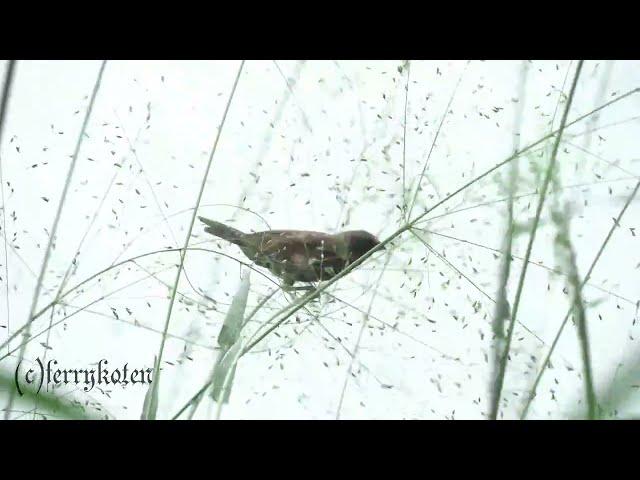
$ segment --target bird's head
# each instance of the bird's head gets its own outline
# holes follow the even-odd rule
[[[348,231],[340,234],[344,239],[349,251],[351,261],[354,261],[362,256],[381,243],[376,236],[366,231],[360,230]]]

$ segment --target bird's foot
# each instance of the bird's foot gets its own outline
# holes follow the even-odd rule
[[[283,290],[288,292],[297,291],[307,291],[314,290],[316,287],[312,285],[305,286],[301,286],[283,285],[282,288]]]

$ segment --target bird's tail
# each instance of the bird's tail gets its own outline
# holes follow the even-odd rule
[[[245,235],[244,233],[238,230],[218,222],[202,217],[198,217],[200,221],[207,225],[205,229],[206,232],[235,244],[239,244]]]

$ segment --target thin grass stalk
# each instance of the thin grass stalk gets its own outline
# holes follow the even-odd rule
[[[424,177],[442,127],[447,116],[460,84],[470,62],[468,60],[453,90],[441,119],[440,123],[437,129],[421,172],[419,176],[414,194],[406,217],[407,221],[411,218],[411,214],[421,188],[421,182]]]
[[[640,115],[629,117],[622,120],[606,123],[593,128],[584,130],[566,137],[570,139],[578,138],[579,137],[609,128],[616,126],[618,126],[640,120]]]
[[[284,308],[269,319],[268,323],[280,315],[283,315],[267,332],[248,345],[243,352],[245,354],[287,319],[291,315],[300,309],[305,304],[314,299],[334,283],[338,281],[363,263],[370,257],[382,249],[389,243],[409,229],[431,212],[456,196],[466,189],[515,159],[558,134],[562,129],[558,129],[544,136],[520,150],[457,189],[447,197],[441,200],[411,221],[397,230],[375,247],[350,265],[339,274],[302,298],[297,302]],[[615,99],[606,103],[566,124],[564,128],[573,125],[620,100],[640,91],[640,88],[636,88]]]
[[[117,178],[121,173],[122,169],[117,169],[113,175],[98,205],[97,209],[94,213],[75,251],[76,253],[73,260],[70,263],[63,277],[55,297],[57,300],[69,281],[74,264],[73,261],[79,254],[98,216],[101,211],[108,196]],[[128,140],[121,121],[120,125],[126,139]],[[122,164],[123,168],[125,164],[123,160]]]
[[[237,85],[244,66],[245,61],[242,59],[223,114],[220,126],[217,131],[215,139],[207,164],[194,209],[192,215],[186,236],[184,246],[180,254],[180,260],[170,299],[163,331],[163,334],[154,368],[155,376],[152,388],[152,397],[157,399],[160,376],[160,367],[170,321],[178,286],[184,265],[184,261],[198,210],[200,204],[217,147]],[[146,412],[145,418],[155,419],[156,413],[155,411]]]
[[[72,274],[75,260],[80,253],[85,241],[89,234],[101,210],[116,179],[122,171],[118,168],[112,176],[108,186],[99,203],[98,208],[94,213],[75,251],[76,252],[65,273],[56,293],[54,300],[55,303],[57,303],[62,292],[66,286]],[[47,331],[47,336],[45,340],[45,345],[49,345],[51,329],[53,322],[55,307],[52,307],[50,314],[49,328]],[[45,362],[48,354],[48,348],[44,347],[43,360]],[[38,403],[36,399],[36,403],[34,409],[34,419],[37,414]],[[125,132],[125,137],[128,139]]]
[[[639,175],[619,165],[615,162],[610,161],[599,155],[585,148],[570,141],[564,141],[563,143],[572,147],[606,164],[611,167],[632,177],[636,178],[640,177]],[[588,133],[587,136],[591,136]]]
[[[160,203],[155,190],[138,155],[135,146],[137,143],[140,132],[139,131],[134,142],[132,143],[127,133],[123,123],[120,119],[116,112],[114,112],[119,122],[123,134],[129,146],[129,150],[133,153],[134,158],[140,169],[140,173],[142,174],[147,186],[151,192],[156,208],[160,214],[165,225],[170,234],[173,241],[176,246],[179,244],[169,222],[167,216]],[[184,270],[185,277],[190,285],[191,283],[187,271]],[[146,122],[147,127],[149,124],[149,116]]]
[[[418,234],[419,230],[411,229],[410,232],[415,237],[435,256],[440,260],[458,275],[463,278],[471,285],[482,295],[494,304],[497,301],[494,299],[467,275],[454,265],[446,258],[441,254],[434,249],[427,241]]]
[[[168,230],[175,245],[177,246],[178,242],[172,229],[168,221],[167,216],[159,201],[158,197],[154,188],[146,173],[146,171],[137,153],[135,146],[137,139],[132,143],[123,124],[116,112],[116,116],[120,124],[120,127],[129,147],[129,149],[133,155],[135,160],[139,167],[145,181],[152,195],[156,208],[160,214]]]
[[[535,397],[537,388],[549,364],[550,359],[566,324],[575,306],[572,304],[567,311],[549,350],[545,358],[539,371],[520,418],[522,419],[526,418],[532,402]],[[580,293],[590,278],[592,273],[615,230],[619,225],[622,218],[627,209],[635,197],[640,187],[640,181],[639,181],[615,220],[596,255],[587,273],[581,282],[579,292]]]
[[[471,285],[481,294],[493,303],[495,304],[498,302],[494,299],[467,275],[458,268],[441,254],[434,249],[425,239],[420,236],[417,232],[422,232],[422,230],[410,228],[410,233],[416,237],[428,250],[431,253],[444,263],[448,267]],[[525,331],[531,335],[542,344],[546,346],[546,342],[524,324],[519,321],[517,322],[525,329]]]
[[[7,324],[7,334],[10,335],[10,322],[11,316],[10,311],[9,288],[9,283],[10,279],[9,275],[6,221],[6,207],[4,185],[4,180],[2,164],[2,156],[0,151],[0,191],[2,202],[2,215],[3,225],[2,225],[4,249],[5,277],[5,285]],[[13,82],[15,69],[15,60],[9,60],[5,70],[5,74],[0,102],[0,150],[2,145],[6,115],[8,107],[8,102]]]
[[[176,414],[171,418],[174,420],[178,419],[180,416],[189,406],[193,406],[193,407],[188,418],[192,419],[194,414],[198,407],[203,396],[206,391],[213,383],[213,379],[210,379],[199,391],[194,394]],[[274,289],[260,301],[245,320],[245,326],[255,315],[272,297],[279,289]]]
[[[592,372],[585,307],[582,300],[580,284],[576,282],[574,289],[576,290],[574,294],[576,299],[575,303],[576,311],[578,332],[583,358],[584,378],[588,409],[588,419],[595,419],[597,405]],[[608,61],[597,92],[595,104],[600,103],[605,97],[606,93],[612,74],[614,61]],[[584,137],[583,148],[584,151],[589,151],[593,135],[589,134]],[[597,123],[600,116],[597,114],[590,118],[587,130],[594,127]],[[571,248],[571,261],[576,274],[575,280],[577,281],[577,267],[576,268],[575,254]]]
[[[481,178],[487,175],[504,164],[510,161],[518,155],[529,149],[533,148],[549,138],[557,132],[554,132],[546,137],[541,139],[533,144],[528,146],[516,155],[507,159],[501,164],[497,166],[461,188],[458,192],[454,192],[453,196],[460,192],[460,191]],[[638,89],[634,89],[615,99],[605,104],[577,119],[572,122],[572,124],[578,122],[587,117],[595,112],[603,109],[616,102],[620,101],[638,91]],[[424,214],[419,216],[416,220],[420,220],[422,218],[428,213],[448,199],[444,199],[444,200]],[[49,305],[37,315],[41,314],[53,305]],[[76,286],[66,293],[69,293],[79,286]],[[164,251],[159,251],[151,253],[161,253]],[[90,278],[94,278],[98,275],[94,275]],[[204,248],[199,250],[205,250]],[[219,253],[218,251],[213,253]],[[80,282],[85,283],[86,281]]]
[[[208,388],[212,386],[213,380],[210,379],[194,394],[172,418],[175,419],[179,418],[186,409],[190,406],[195,406],[192,408],[197,408],[197,404],[199,404],[199,400],[204,394]],[[391,327],[391,325],[381,320],[370,314],[370,311],[366,312],[356,307],[329,293],[326,293],[331,297],[358,311],[364,315],[382,323],[387,326]],[[275,292],[279,290],[274,290],[258,304],[247,318],[245,325]],[[426,344],[419,342],[428,347],[433,349],[444,357],[448,358],[446,354]],[[248,340],[250,343],[257,333],[256,331]],[[354,356],[348,351],[344,345],[340,344],[352,357]],[[193,415],[193,410],[191,410],[189,418],[191,419]],[[264,324],[260,327],[262,328],[267,324]],[[331,336],[330,332],[326,332]]]
[[[244,262],[228,254],[214,250],[200,247],[189,247],[187,248],[166,248],[161,250],[157,250],[141,254],[121,261],[111,265],[93,274],[72,287],[61,295],[59,300],[62,300],[72,293],[96,278],[108,272],[128,263],[134,263],[138,260],[149,256],[167,253],[176,252],[180,253],[184,250],[191,251],[200,251],[219,255],[237,262],[240,265],[251,269],[258,274],[278,287],[280,285],[270,277],[259,270],[251,263]],[[34,315],[34,319],[38,318],[55,305],[52,301]],[[4,346],[3,343],[0,348]]]
[[[422,230],[414,229],[409,230],[428,250],[431,253],[443,262],[448,267],[455,272],[460,277],[467,281],[471,285],[481,294],[493,303],[497,305],[497,301],[494,299],[468,276],[442,255],[438,252],[423,238],[417,233]],[[517,322],[522,326],[525,331],[531,335],[543,345],[547,346],[543,339],[541,338],[527,326],[518,320]]]
[[[422,346],[440,355],[441,358],[467,366],[460,358],[449,355],[435,347],[418,339],[403,331],[395,325],[385,321],[367,311],[356,306],[328,292],[327,291],[326,295],[362,314],[365,315],[369,313],[369,319],[377,322],[393,330],[400,335],[405,337]],[[395,300],[395,299],[378,291],[378,296],[388,300]],[[423,313],[409,307],[406,309],[419,314],[423,314]],[[353,282],[357,285],[365,288],[365,285]]]
[[[556,103],[552,117],[548,124],[552,130],[554,125],[556,116],[562,102],[562,99],[566,97],[564,92],[567,82],[573,61],[570,61],[566,71],[565,76],[563,80],[562,86],[559,92],[558,100]]]
[[[465,184],[446,198],[440,201],[414,219],[409,225],[401,228],[384,241],[390,241],[397,236],[422,221],[430,220],[438,218],[443,215],[423,219],[431,212],[464,190],[492,173],[521,155],[537,147],[558,133],[558,129],[542,137],[488,170],[479,176]],[[129,262],[146,256],[166,252],[179,251],[182,249],[165,249],[142,254],[114,264],[108,267],[80,282],[62,295],[61,298],[65,297],[70,293],[100,275],[107,272],[112,269]],[[627,91],[627,92],[579,117],[567,124],[567,128],[616,103],[623,100],[636,93],[640,92],[640,87]],[[225,256],[251,269],[251,265],[238,260],[231,256],[223,253],[208,249],[198,248],[197,250],[210,252]],[[39,317],[55,304],[52,302],[36,313],[35,318]],[[586,186],[591,184],[581,184],[574,187]],[[534,192],[529,195],[535,195],[538,193]],[[4,347],[7,344],[2,344],[0,348]],[[453,212],[448,212],[445,216]],[[487,204],[494,203],[489,201]],[[371,255],[367,254],[366,258]],[[265,278],[269,278],[264,274]]]
[[[640,352],[636,351],[631,359],[623,364],[622,362],[619,364],[600,397],[600,401],[603,408],[609,409],[613,409],[612,413],[617,416],[617,407],[627,402],[630,396],[637,392],[637,387],[640,376]],[[598,418],[602,418],[605,411],[598,411]],[[623,367],[619,376],[618,368]],[[637,415],[633,419],[640,419]]]
[[[593,382],[593,378],[586,320],[586,312],[581,293],[580,281],[574,249],[571,240],[570,230],[571,212],[568,202],[563,209],[555,205],[559,202],[557,194],[553,199],[555,204],[551,207],[551,215],[553,223],[558,228],[555,241],[560,258],[560,262],[566,265],[568,272],[567,277],[572,293],[572,303],[575,312],[577,332],[583,361],[583,375],[585,386],[585,395],[588,408],[586,417],[594,420],[597,402]],[[555,188],[558,182],[558,175],[554,175],[552,180]]]
[[[344,399],[348,383],[352,373],[354,364],[361,344],[363,334],[368,324],[372,308],[377,295],[380,282],[385,272],[391,258],[391,252],[388,252],[387,258],[374,287],[374,291],[367,311],[363,316],[363,320],[356,343],[345,377],[345,378],[339,399],[335,420],[339,420]]]
[[[308,118],[296,96],[290,83],[288,79],[283,72],[280,67],[278,63],[274,60],[273,62],[284,81],[290,94],[299,110],[302,117],[303,123],[305,127],[309,133],[313,134],[313,131],[309,123]],[[294,87],[297,82],[300,76],[302,68],[306,62],[304,60],[298,62],[295,74],[297,78],[294,81]]]
[[[48,265],[60,218],[66,199],[68,190],[72,180],[79,153],[93,108],[97,94],[99,90],[107,61],[105,60],[101,64],[91,97],[80,132],[69,168],[62,194],[51,230],[44,258],[37,281],[26,325],[25,337],[29,336],[30,327],[33,320],[46,270]],[[5,414],[5,419],[9,418],[9,411],[12,407],[16,391],[12,390],[10,395]],[[23,343],[18,359],[18,363],[22,363],[26,349],[26,343]]]
[[[421,225],[434,220],[447,217],[450,215],[489,206],[508,201],[508,197],[497,199],[472,205],[467,207],[448,211],[442,214],[420,220],[419,224]],[[558,186],[557,190],[564,190],[604,184],[609,184],[617,182],[621,182],[631,180],[635,180],[640,177],[640,175],[633,174],[633,172],[630,172],[629,176],[606,180],[601,180],[576,184]],[[515,200],[533,196],[538,196],[540,192],[536,190],[532,192],[516,196]],[[419,229],[425,230],[421,226]],[[430,232],[436,234],[436,232]]]
[[[470,186],[516,158],[520,155],[537,147],[544,142],[559,132],[554,131],[529,145],[469,182],[461,187],[446,198],[442,200],[419,216],[410,225],[415,225],[435,209]],[[64,298],[69,294],[78,289],[90,281],[111,270],[129,262],[151,255],[159,254],[167,252],[179,251],[182,249],[164,249],[139,255],[123,261],[114,264],[92,275],[86,279],[80,282],[63,294],[60,299]],[[640,91],[640,88],[635,88],[577,118],[566,126],[571,126],[612,105]],[[270,278],[249,264],[241,261],[229,255],[209,249],[191,247],[188,249],[213,253],[227,257],[263,275],[266,279],[271,280]],[[48,310],[56,304],[52,302],[40,310],[33,318],[38,318]],[[1,348],[5,347],[8,343],[25,329],[25,326],[17,331],[4,343],[0,347]],[[390,241],[406,229],[403,227],[390,236],[386,241]],[[372,252],[365,257],[371,256]]]
[[[179,411],[178,416],[187,408],[190,406],[192,407],[187,418],[188,420],[192,420],[202,401],[204,397],[205,390],[199,390],[196,395],[191,398],[183,408]],[[220,363],[227,352],[223,349],[219,349],[214,366]],[[212,386],[213,384],[213,370],[207,383],[207,387]],[[175,421],[176,416],[172,417]],[[224,395],[224,390],[221,394]]]
[[[508,358],[516,320],[525,278],[532,249],[549,185],[553,174],[557,158],[557,154],[563,132],[566,127],[569,112],[583,65],[583,60],[580,60],[577,67],[567,102],[565,106],[558,133],[554,143],[550,161],[544,179],[528,243],[523,266],[519,280],[510,321],[505,347],[500,360],[498,375],[496,379],[493,400],[490,412],[490,419],[496,420],[498,414],[500,401],[502,393]]]
[[[126,263],[146,256],[166,252],[179,251],[182,249],[166,249],[162,250],[150,252],[113,264],[109,267],[100,271],[77,284],[61,295],[61,299],[98,276]],[[543,142],[547,140],[557,133],[557,131],[549,134],[535,142],[491,169],[475,179],[469,182],[451,195],[454,196],[472,184],[491,173],[505,164],[522,154],[535,148]],[[640,89],[637,88],[626,92],[622,95],[598,107],[584,115],[572,121],[568,126],[573,125],[615,103],[622,100],[639,91]],[[447,200],[446,198],[424,213],[414,220],[413,225],[438,218],[467,209],[463,209],[439,215],[425,219],[424,217]],[[225,256],[246,266],[251,268],[251,265],[244,263],[233,257],[223,253],[207,249],[195,249]],[[51,302],[35,314],[35,319],[39,317],[56,304]],[[564,188],[576,188],[602,182],[589,183],[572,185]],[[522,198],[526,196],[537,195],[539,192],[533,192],[516,198]],[[474,207],[483,206],[495,203],[495,202],[487,202]],[[21,260],[27,269],[30,267],[22,260]],[[19,253],[13,252],[20,258]],[[5,342],[1,347],[7,346]],[[617,180],[628,180],[624,178]],[[435,231],[430,233],[438,234]],[[638,178],[635,176],[630,178]]]
[[[220,380],[220,373],[223,369],[225,356],[230,355],[232,350],[238,351],[240,347],[242,329],[259,308],[259,305],[266,303],[270,296],[265,297],[253,311],[249,316],[245,318],[246,304],[250,288],[250,269],[246,274],[232,300],[217,339],[217,344],[221,347],[210,376],[210,380],[214,383],[211,396],[214,400],[216,389],[215,382]],[[217,400],[219,404],[225,401],[227,381],[231,382],[230,377],[235,376],[235,369],[237,358],[234,359],[230,367],[226,370],[224,378],[222,380],[222,387],[218,394]],[[201,395],[194,403],[188,418],[192,419],[203,397]]]
[[[402,164],[402,212],[403,220],[406,221],[407,208],[406,199],[406,154],[407,132],[407,117],[408,103],[410,79],[410,72],[411,62],[406,60],[405,67],[407,71],[407,75],[405,87],[404,118],[403,125],[403,141]]]
[[[604,72],[601,79],[595,99],[595,104],[601,103],[604,99],[611,79],[613,68],[615,62],[612,60],[608,60],[606,64]],[[592,138],[591,131],[595,128],[601,115],[597,114],[590,118],[586,126],[588,134],[584,136],[582,148],[587,151],[590,149]]]
[[[34,400],[38,399],[45,407],[56,412],[61,418],[70,419],[87,419],[96,420],[99,418],[92,412],[86,412],[83,407],[70,402],[63,401],[61,397],[55,394],[43,390],[38,393],[29,387],[22,389],[23,399]],[[14,377],[7,372],[0,371],[0,388],[12,392],[16,392],[16,385]],[[10,409],[5,411],[5,416],[16,411]],[[33,411],[29,411],[24,413],[29,415]]]
[[[75,310],[73,314],[77,312],[82,311],[114,322],[118,322],[130,327],[144,330],[161,335],[163,331],[135,321],[129,321],[123,318],[116,318],[103,312],[89,308],[89,305],[80,306],[72,303],[63,303],[64,308],[70,308]],[[218,349],[207,344],[202,343],[180,335],[168,333],[168,337],[181,341],[191,347],[196,347],[207,350],[213,351],[217,351]],[[152,278],[157,279],[156,275],[172,267],[167,266],[159,272],[147,272],[148,276],[137,280],[126,286],[128,287]],[[98,299],[99,302],[119,292],[111,291],[102,298]],[[70,315],[64,318],[69,318]]]
[[[57,303],[52,303],[48,305],[41,310],[34,316],[34,320],[38,318],[66,298],[70,294],[92,280],[112,270],[130,262],[135,263],[135,261],[145,257],[171,252],[182,252],[182,248],[166,249],[149,252],[124,260],[114,265],[108,267],[92,275],[79,283],[61,295]],[[251,269],[261,276],[275,285],[278,286],[277,282],[256,268],[251,264],[243,262],[230,255],[220,252],[214,250],[196,247],[190,247],[186,250],[193,251],[200,251],[220,255],[235,261],[241,265]],[[4,348],[11,341],[26,330],[27,326],[25,325],[13,333],[5,342],[0,345],[0,349]],[[33,339],[30,337],[25,340],[23,344],[27,344]],[[7,356],[1,356],[0,361],[1,363]],[[56,322],[53,326],[57,325]]]
[[[231,380],[235,376],[235,372],[238,360],[240,355],[242,343],[238,343],[237,350],[234,354],[231,367],[227,371],[224,378],[222,388],[219,396],[217,401],[216,412],[216,420],[219,420],[221,418],[223,403],[224,405],[224,399],[230,386]],[[235,347],[232,347],[228,352],[230,353]],[[242,342],[242,339],[238,339],[238,342]]]
[[[252,172],[257,173],[268,151],[273,133],[281,121],[289,101],[293,98],[294,103],[298,106],[303,116],[303,123],[306,118],[304,112],[294,96],[294,92],[286,78],[285,79],[286,88],[281,98],[276,102],[278,106],[274,114],[271,118],[269,124],[275,127],[266,130],[259,147],[254,164],[247,170]],[[238,212],[238,208],[243,208],[235,206],[242,204],[250,189],[249,184],[246,184],[244,188],[238,192],[238,199],[235,205],[230,205],[237,209],[234,210],[230,220],[235,221]],[[297,62],[296,67],[292,75],[293,82],[298,83],[307,61],[303,60]],[[305,123],[305,125],[311,133],[311,127]],[[284,76],[282,72],[279,73]]]
[[[190,303],[206,309],[208,309],[211,304],[182,292],[178,290],[177,294],[183,299]],[[171,284],[162,279],[158,276],[163,270],[159,272],[151,272],[145,267],[135,262],[133,262],[139,269],[153,276],[154,280],[168,289],[171,289]],[[190,284],[191,289],[196,295],[201,296],[210,303],[226,305],[225,303],[216,301],[204,293],[194,286]],[[177,337],[168,333],[168,337]],[[209,348],[213,350],[218,350],[213,348]]]
[[[446,238],[462,243],[468,244],[500,254],[504,254],[504,251],[474,242],[426,229],[413,229],[419,231]],[[614,297],[620,300],[635,306],[636,302],[630,299],[603,288],[595,284],[586,283],[585,285],[600,291],[606,294]],[[566,277],[568,274],[561,270],[538,263],[530,259],[529,264],[532,266],[540,268],[552,273]],[[512,259],[523,260],[523,257],[513,254],[511,254]]]
[[[587,418],[591,420],[596,419],[596,413],[597,403],[593,379],[593,374],[591,357],[589,343],[587,321],[585,308],[581,293],[580,283],[575,256],[575,252],[570,242],[567,246],[571,268],[570,282],[574,291],[574,299],[573,303],[576,315],[577,330],[582,354],[583,364],[583,372],[585,388],[585,394],[588,409],[587,414]]]
[[[201,398],[207,390],[213,384],[213,380],[208,380],[210,381],[206,382],[200,390],[194,394],[172,418],[172,420],[177,420],[182,414],[185,410],[191,406],[193,406],[194,410],[196,409],[199,404]],[[190,413],[189,419],[193,418],[193,413]]]
[[[271,229],[268,223],[262,216],[255,212],[247,208],[237,206],[229,204],[220,203],[218,204],[208,204],[200,205],[200,207],[221,206],[226,206],[233,207],[236,209],[245,211],[250,213],[258,217],[265,225],[267,229]],[[144,234],[147,234],[144,230],[139,233],[126,244],[124,248],[113,261],[112,265],[115,265],[119,259],[129,248],[136,241]],[[167,220],[174,217],[193,210],[193,206],[185,209],[175,212],[167,216]],[[165,221],[161,220],[146,228],[151,231]]]
[[[59,319],[46,328],[33,335],[30,335],[24,344],[27,344],[36,339],[45,333],[49,332],[53,328],[57,326],[92,306],[119,292],[127,289],[154,276],[154,273],[146,275],[148,276],[133,281],[108,293],[101,296],[82,307],[78,307],[73,313],[64,316],[63,318]],[[0,357],[0,363],[24,346],[21,344],[8,352],[8,353]],[[140,325],[138,326],[161,334],[163,332]],[[73,306],[65,303],[60,303],[60,305]],[[165,267],[161,271],[167,270],[169,268]],[[181,340],[185,340],[180,337],[174,336]],[[131,325],[130,323],[122,320],[125,323]],[[110,319],[115,320],[114,318],[109,317]]]
[[[510,318],[510,309],[507,296],[507,285],[510,275],[510,270],[512,259],[512,249],[515,232],[514,207],[516,190],[519,177],[519,162],[515,161],[510,164],[510,173],[508,181],[508,196],[506,230],[502,249],[503,255],[501,260],[498,293],[495,308],[494,318],[492,323],[493,337],[495,344],[493,350],[494,355],[492,368],[490,392],[490,405],[494,404],[500,400],[495,398],[496,392],[494,386],[499,371],[500,355],[505,347],[505,324]],[[523,117],[526,94],[526,86],[529,62],[523,60],[521,71],[517,106],[514,112],[514,151],[518,151],[520,143],[520,134]]]

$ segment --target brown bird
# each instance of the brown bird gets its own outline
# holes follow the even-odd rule
[[[239,246],[243,253],[256,264],[267,269],[284,280],[285,285],[291,286],[295,282],[314,282],[327,280],[337,275],[350,264],[380,243],[374,235],[362,230],[341,232],[334,235],[320,232],[292,230],[271,230],[253,233],[245,233],[216,221],[198,217],[206,226],[205,231]]]

